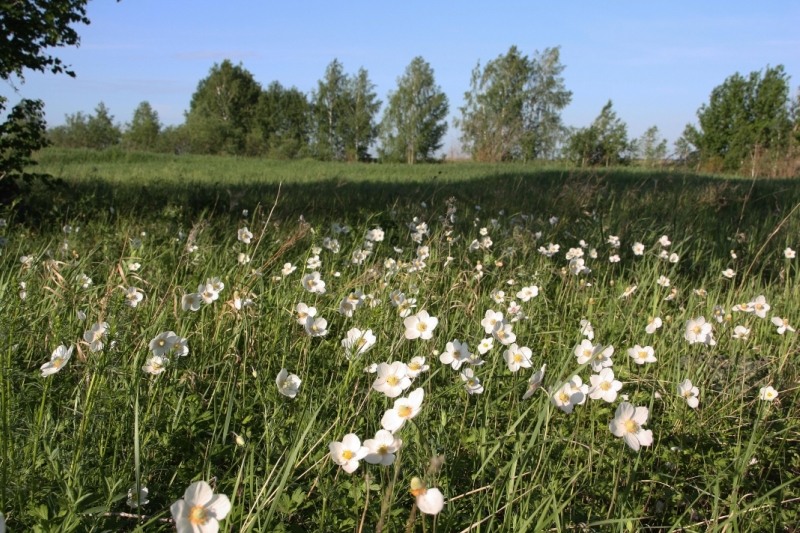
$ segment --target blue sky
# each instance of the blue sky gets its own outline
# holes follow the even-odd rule
[[[565,124],[582,128],[591,122],[609,98],[620,117],[628,124],[629,137],[637,137],[654,124],[670,142],[675,140],[716,85],[735,72],[748,73],[771,65],[784,64],[794,92],[800,84],[800,2],[787,0],[765,1],[525,1],[407,1],[393,4],[373,1],[316,1],[296,2],[246,1],[94,0],[87,5],[91,26],[79,27],[81,47],[56,51],[78,73],[76,78],[28,73],[16,96],[11,86],[0,83],[0,93],[15,101],[21,96],[44,99],[49,125],[63,124],[65,114],[91,111],[102,100],[120,124],[130,121],[136,105],[147,99],[165,124],[180,124],[197,84],[214,64],[229,59],[244,66],[263,87],[275,80],[310,94],[333,58],[339,58],[348,74],[365,67],[383,102],[410,61],[419,54],[430,63],[440,86],[450,99],[450,126],[444,150],[459,146],[458,133],[452,126],[474,67],[505,53],[512,44],[528,55],[548,47],[560,46],[566,86],[573,92],[573,101],[562,113]]]

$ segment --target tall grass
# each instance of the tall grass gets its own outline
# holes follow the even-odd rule
[[[794,181],[733,181],[707,176],[619,171],[586,173],[518,166],[448,165],[401,167],[111,154],[53,151],[42,154],[42,167],[66,183],[36,190],[0,214],[6,221],[0,268],[0,326],[3,336],[0,394],[0,506],[11,530],[171,530],[170,506],[192,481],[203,479],[231,499],[232,511],[221,523],[225,531],[440,531],[643,530],[782,531],[800,523],[800,415],[797,390],[800,373],[796,332],[778,333],[769,318],[779,316],[800,325],[798,260],[784,258],[784,249],[800,247],[800,189]],[[328,444],[350,433],[371,439],[393,401],[371,388],[376,375],[363,371],[370,363],[409,361],[417,355],[431,366],[411,384],[426,391],[421,412],[397,433],[404,443],[393,466],[362,465],[349,475],[331,461]],[[582,339],[580,319],[592,322],[596,343],[614,346],[613,370],[630,404],[648,407],[653,443],[635,453],[608,429],[622,397],[611,403],[590,399],[567,414],[556,408],[550,396],[574,373],[589,383],[591,367],[578,364],[572,350]],[[498,340],[475,369],[485,388],[482,394],[468,394],[458,373],[437,357],[453,338],[468,342],[472,352],[486,335],[480,323],[487,309],[506,311],[510,299],[519,302],[527,318],[512,323],[518,344],[532,348],[532,368],[510,372]],[[398,289],[440,320],[431,340],[405,340],[403,320],[389,298]],[[189,355],[171,357],[165,371],[155,376],[143,372],[151,339],[166,330],[188,339]],[[326,236],[338,239],[341,251],[320,250],[326,293],[309,294],[300,283],[307,261]],[[414,475],[443,491],[446,506],[435,518],[420,513],[408,491]],[[225,282],[218,300],[195,312],[182,310],[181,298],[213,276]],[[378,339],[372,351],[348,361],[340,342],[351,327],[371,328]],[[302,300],[329,321],[326,337],[309,337],[292,313]],[[684,337],[687,320],[701,315],[713,324],[716,345],[689,344]],[[74,357],[58,372],[43,378],[38,370],[58,344],[75,345]],[[294,400],[280,394],[274,380],[283,367],[300,376],[303,385]],[[81,336],[93,323],[106,321],[110,328],[104,349],[93,353]],[[362,265],[351,260],[368,230],[380,226],[386,233]],[[357,289],[375,299],[348,317],[339,312],[341,299]],[[572,274],[564,254],[583,240],[587,274]],[[638,366],[626,352],[635,344],[653,346],[658,362]],[[760,295],[772,306],[765,319],[733,308]],[[698,409],[691,409],[676,388],[687,377],[700,389]],[[126,504],[128,489],[149,488],[149,502],[137,509]],[[546,363],[542,387],[525,400],[529,376]],[[125,305],[124,287],[139,287],[146,297],[135,309]],[[412,272],[408,267],[421,243],[430,247],[425,267]],[[659,258],[661,236],[668,235],[678,262]],[[528,284],[539,286],[539,295],[524,304],[514,294]],[[469,251],[483,227],[492,239],[491,247]],[[430,225],[420,244],[411,240],[411,222]],[[759,390],[770,384],[780,393],[773,402],[759,399]],[[663,327],[651,335],[644,332],[650,317],[662,317]],[[237,240],[237,229],[247,226],[255,236],[249,245]],[[737,324],[751,328],[747,341],[732,338]],[[562,250],[548,258],[537,249],[558,242]],[[333,234],[333,222],[351,226],[349,234]],[[299,268],[285,277],[280,270],[286,261]],[[234,294],[255,304],[236,309]],[[633,255],[632,244],[644,243],[644,256]],[[607,243],[612,234],[622,241],[619,250]],[[499,289],[506,293],[504,304],[491,297]],[[732,280],[721,275],[727,267],[737,272]],[[93,281],[81,287],[82,273]]]

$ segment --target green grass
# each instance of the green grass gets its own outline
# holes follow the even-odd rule
[[[42,153],[40,169],[62,179],[50,188],[39,185],[0,214],[7,222],[0,261],[0,417],[0,506],[11,531],[170,531],[170,506],[193,481],[204,479],[231,499],[232,511],[222,522],[222,531],[442,531],[639,530],[786,531],[797,525],[800,493],[800,354],[796,333],[779,334],[769,320],[774,315],[800,326],[798,259],[784,259],[785,247],[800,248],[800,188],[797,181],[747,181],[681,173],[615,169],[589,172],[521,165],[447,164],[409,167],[52,150]],[[361,464],[353,474],[346,474],[329,456],[328,444],[353,431],[363,440],[373,437],[393,400],[370,388],[376,376],[363,372],[368,363],[408,361],[423,355],[430,366],[403,395],[420,386],[426,392],[420,413],[397,433],[404,443],[392,467]],[[592,368],[578,364],[572,350],[581,340],[580,319],[593,323],[596,343],[615,346],[613,370],[631,404],[648,407],[653,444],[635,453],[608,429],[618,404],[588,399],[567,415],[549,397],[574,373],[588,383]],[[487,309],[503,310],[522,286],[537,284],[540,295],[521,305],[528,318],[513,323],[518,345],[532,348],[532,368],[510,372],[498,341],[475,370],[486,390],[468,395],[458,372],[439,362],[437,354],[453,339],[465,340],[473,351],[486,335],[480,323]],[[403,323],[388,295],[399,289],[440,320],[431,340],[405,340]],[[189,340],[189,355],[171,356],[165,372],[152,376],[142,371],[151,338],[168,329]],[[340,252],[320,251],[326,294],[312,295],[300,285],[305,263],[326,236],[339,239]],[[415,510],[408,483],[415,475],[443,491],[446,506],[434,519]],[[218,300],[194,312],[181,310],[181,297],[212,276],[226,284]],[[371,352],[347,360],[340,341],[350,328],[372,329],[378,340]],[[427,266],[411,273],[406,266],[417,254],[408,225],[414,217],[429,224]],[[329,321],[327,336],[310,338],[292,315],[301,300]],[[599,253],[587,275],[571,275],[565,253],[582,239]],[[684,338],[686,321],[701,315],[713,324],[716,346],[689,344]],[[56,374],[43,378],[38,370],[58,344],[77,346],[71,360]],[[350,259],[369,229],[380,226],[386,234],[361,266]],[[378,305],[361,307],[349,318],[338,312],[341,300],[356,289],[373,296]],[[104,350],[91,353],[82,333],[98,320],[111,327]],[[282,367],[303,379],[297,398],[282,397],[274,381]],[[766,319],[732,309],[761,295],[772,305]],[[635,344],[653,346],[658,362],[639,366],[626,353]],[[690,409],[676,388],[687,377],[700,389],[699,408]],[[147,486],[150,502],[137,509],[125,505],[129,487]],[[523,401],[529,376],[546,363],[543,387]],[[669,234],[678,263],[660,259],[657,239]],[[136,309],[125,305],[123,288],[138,286],[146,296]],[[484,226],[493,242],[489,249],[468,251]],[[759,401],[759,389],[770,384],[780,392],[775,402]],[[237,311],[231,303],[235,294],[253,297],[254,305]],[[256,235],[249,245],[237,241],[237,230],[245,225]],[[748,341],[731,338],[736,324],[751,328]],[[644,333],[649,316],[665,321],[654,335]],[[562,246],[551,259],[536,251],[551,242]],[[351,225],[350,234],[332,235],[333,222]],[[299,268],[284,279],[280,269],[288,261]],[[494,290],[506,291],[504,305],[491,300]],[[630,246],[644,242],[646,254],[635,257]],[[620,236],[619,251],[606,244],[610,234]],[[82,273],[94,280],[87,289],[77,282]],[[396,273],[384,262],[391,257],[402,264]],[[721,323],[711,318],[716,306],[723,307]],[[448,205],[455,209],[455,222],[445,221]],[[628,299],[619,297],[632,284],[638,288]],[[737,272],[731,281],[720,274],[729,267]],[[668,288],[655,283],[662,274],[671,280]],[[238,253],[249,254],[251,262],[239,265]],[[34,257],[29,268],[19,262],[22,255]]]

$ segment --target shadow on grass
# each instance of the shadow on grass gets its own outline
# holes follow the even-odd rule
[[[65,181],[46,187],[40,184],[23,193],[15,206],[18,221],[34,226],[63,222],[77,217],[86,221],[113,214],[143,220],[158,219],[177,210],[190,221],[199,217],[240,217],[242,209],[253,209],[258,205],[267,210],[275,206],[274,216],[285,221],[302,215],[311,222],[337,220],[361,221],[396,209],[428,218],[427,213],[445,214],[445,200],[455,198],[460,214],[477,212],[476,205],[480,206],[481,219],[495,217],[501,210],[507,214],[524,213],[544,221],[554,214],[567,220],[585,217],[614,220],[614,233],[647,222],[669,227],[698,224],[728,231],[741,229],[768,220],[777,222],[800,202],[800,180],[735,180],[683,174],[617,169],[606,172],[596,172],[534,169],[526,172],[501,172],[465,180],[432,178],[393,181],[335,178],[295,183],[178,182],[174,181],[115,184],[99,179]]]

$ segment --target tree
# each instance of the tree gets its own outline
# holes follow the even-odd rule
[[[57,57],[49,53],[52,48],[77,45],[80,39],[73,25],[90,23],[84,10],[88,0],[50,0],[46,1],[16,0],[3,3],[0,9],[0,35],[3,43],[0,47],[0,79],[9,81],[14,75],[24,82],[24,70],[47,71],[75,76],[73,72]],[[0,127],[0,181],[4,190],[0,191],[0,198],[16,193],[17,185],[12,178],[21,178],[26,181],[37,175],[26,172],[25,167],[32,163],[31,154],[47,144],[45,136],[46,127],[43,117],[44,104],[39,100],[23,99],[13,108]],[[5,111],[7,99],[0,96],[0,115]]]
[[[367,70],[361,67],[356,76],[349,79],[347,99],[347,111],[344,117],[344,140],[345,156],[348,161],[365,161],[370,159],[369,149],[375,143],[378,133],[376,117],[381,104],[375,92],[375,86],[369,79]]]
[[[561,75],[564,68],[559,62],[559,48],[548,49],[529,58],[523,54],[513,45],[507,53],[487,63],[482,69],[479,62],[472,73],[470,90],[465,93],[465,105],[460,108],[461,116],[454,124],[462,130],[461,140],[464,150],[472,154],[473,158],[486,161],[519,160],[553,156],[564,132],[559,113],[571,100],[571,92],[566,90]]]
[[[124,142],[133,149],[149,151],[154,150],[157,144],[161,126],[159,119],[158,114],[147,101],[143,101],[137,107],[134,112],[132,120],[123,135]]]
[[[335,58],[326,68],[323,79],[319,80],[317,90],[312,93],[312,123],[314,142],[314,150],[316,157],[323,160],[344,158],[344,144],[342,132],[343,127],[342,118],[346,114],[347,101],[347,77],[344,72],[342,64]]]
[[[738,73],[729,77],[720,85],[713,89],[707,104],[703,104],[697,111],[699,126],[693,127],[689,139],[699,152],[702,163],[709,169],[737,171],[748,165],[753,172],[763,156],[769,154],[776,156],[784,152],[789,144],[792,126],[790,116],[789,83],[783,65],[772,68],[768,66],[763,72],[751,72],[747,78]]]
[[[255,119],[255,124],[248,139],[248,153],[253,155],[260,154],[267,154],[273,157],[284,158],[295,158],[306,150],[308,145],[309,105],[305,95],[294,87],[286,89],[278,82],[274,80],[260,96]]]
[[[435,82],[433,70],[423,58],[418,56],[413,59],[406,69],[404,75],[398,79],[397,90],[389,94],[389,102],[379,128],[381,141],[380,158],[395,161],[403,161],[410,164],[434,159],[435,153],[442,147],[442,140],[447,130],[446,118],[449,108],[447,97]]]
[[[627,125],[618,117],[613,109],[613,102],[609,100],[590,126],[573,132],[568,142],[567,155],[572,161],[581,166],[596,166],[601,165],[608,166],[626,163],[631,146],[627,138]]]
[[[89,117],[86,123],[87,133],[87,147],[97,149],[103,149],[119,144],[121,137],[121,133],[120,129],[113,121],[113,117],[103,102],[100,102],[95,109],[95,113]]]
[[[377,136],[376,115],[381,103],[374,91],[374,84],[369,80],[367,71],[362,68],[354,78],[346,75],[340,62],[335,59],[327,66],[323,79],[318,82],[317,90],[312,93],[312,110],[311,114],[312,146],[315,157],[322,159],[347,160],[365,160],[369,158],[369,148],[374,142]]]
[[[541,53],[537,52],[531,62],[531,78],[529,82],[529,96],[524,110],[525,130],[525,153],[527,159],[555,159],[559,145],[566,136],[566,129],[562,122],[560,112],[571,102],[572,92],[566,89],[562,73],[565,67],[560,62],[560,47],[547,48]]]
[[[88,0],[49,0],[43,1],[15,0],[3,2],[0,12],[0,34],[3,40],[3,45],[0,49],[0,79],[9,80],[13,75],[23,79],[23,73],[25,69],[43,72],[48,70],[54,73],[64,73],[74,78],[75,73],[57,57],[50,54],[48,49],[66,46],[77,46],[80,39],[73,25],[81,23],[89,25],[85,9]]]
[[[190,103],[190,108],[186,116],[186,124],[191,140],[192,150],[199,153],[217,153],[242,154],[245,150],[247,137],[253,125],[262,88],[255,80],[251,73],[241,65],[234,65],[227,59],[220,64],[214,64],[207,77],[200,81]]]
[[[661,164],[667,155],[667,143],[666,139],[661,138],[658,127],[654,125],[647,129],[644,133],[635,143],[635,151],[638,158],[642,160],[643,164],[648,167],[653,167]]]

